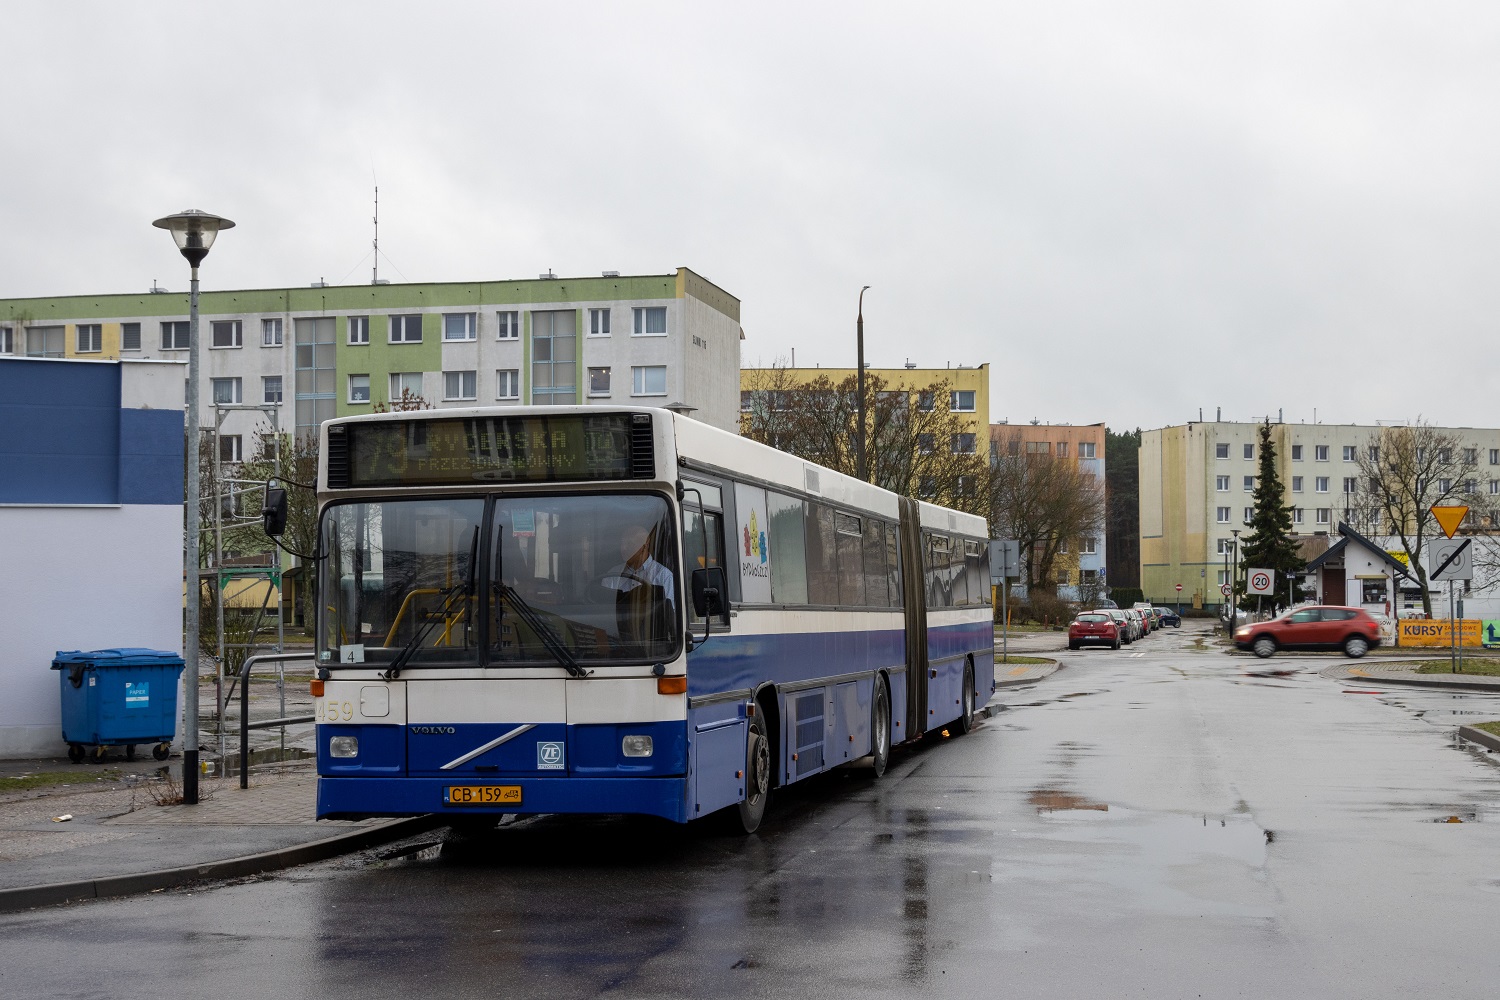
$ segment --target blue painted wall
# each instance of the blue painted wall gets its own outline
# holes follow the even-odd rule
[[[184,448],[181,410],[121,410],[121,365],[30,359],[0,359],[0,490],[0,503],[71,504],[180,504],[183,499]]]

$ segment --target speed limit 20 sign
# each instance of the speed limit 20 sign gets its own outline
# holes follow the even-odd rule
[[[1248,593],[1252,594],[1269,595],[1274,592],[1274,571],[1267,569],[1252,569],[1247,570]]]

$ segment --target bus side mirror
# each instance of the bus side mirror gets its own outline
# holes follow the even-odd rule
[[[284,533],[287,517],[287,494],[285,488],[266,486],[265,491],[265,501],[261,512],[264,531],[269,537],[278,537]]]
[[[691,577],[692,601],[695,615],[702,619],[724,618],[726,613],[727,578],[723,567],[708,567],[693,570]]]

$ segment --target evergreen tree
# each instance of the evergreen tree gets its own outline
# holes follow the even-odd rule
[[[1277,595],[1286,594],[1286,581],[1289,576],[1304,571],[1306,565],[1293,534],[1292,519],[1293,506],[1285,504],[1285,489],[1278,472],[1271,425],[1267,419],[1260,429],[1259,475],[1253,495],[1253,514],[1249,524],[1250,532],[1242,539],[1239,560],[1241,580],[1234,581],[1236,592],[1244,595],[1246,588],[1242,578],[1248,568],[1272,569],[1276,575]]]

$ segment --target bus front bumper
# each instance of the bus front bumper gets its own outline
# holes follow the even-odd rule
[[[650,815],[677,822],[689,820],[686,777],[522,777],[511,779],[488,775],[480,781],[471,774],[460,777],[319,777],[317,791],[317,819],[341,820],[438,814],[455,817],[482,815],[557,813]]]

